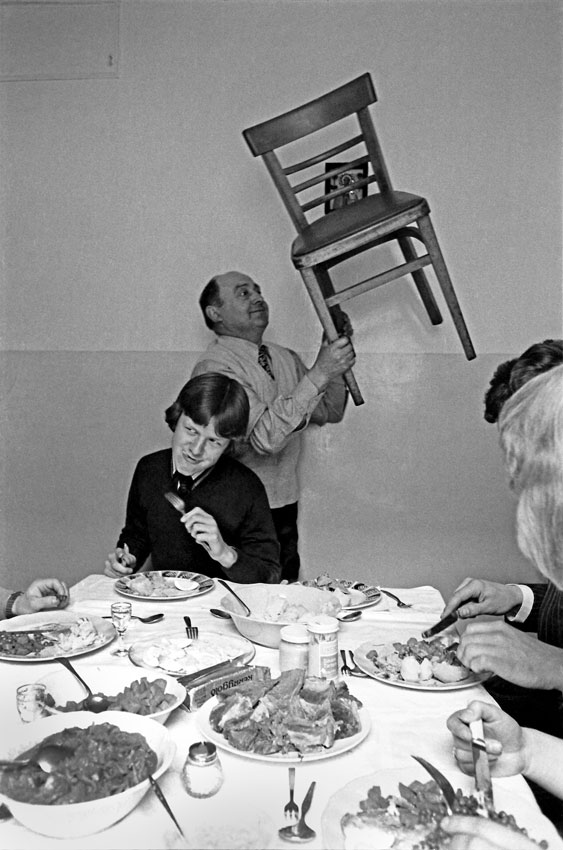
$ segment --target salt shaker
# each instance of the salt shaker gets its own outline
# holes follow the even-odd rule
[[[48,715],[46,708],[46,685],[39,683],[34,684],[25,684],[18,687],[16,693],[16,706],[22,722],[27,723]]]
[[[308,622],[307,627],[310,637],[308,661],[308,676],[337,680],[339,676],[338,665],[338,636],[339,624],[336,618],[323,615],[319,615]]]
[[[308,670],[309,639],[309,634],[305,625],[295,624],[282,627],[280,631],[279,660],[279,667],[281,671],[299,668]]]
[[[192,744],[189,748],[188,755],[182,770],[182,779],[185,789],[192,797],[201,798],[211,797],[218,792],[222,785],[224,780],[222,767],[218,757],[215,744],[209,742],[200,742]]]

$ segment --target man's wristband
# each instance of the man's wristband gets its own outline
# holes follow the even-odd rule
[[[7,619],[11,618],[15,616],[14,607],[16,601],[19,597],[23,595],[23,591],[16,591],[9,596],[5,608],[5,618]]]

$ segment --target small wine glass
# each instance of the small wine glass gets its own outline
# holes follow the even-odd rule
[[[120,656],[128,656],[128,648],[124,645],[123,636],[128,627],[131,618],[132,606],[130,602],[116,602],[111,604],[111,615],[113,624],[118,634],[118,648],[110,654]]]

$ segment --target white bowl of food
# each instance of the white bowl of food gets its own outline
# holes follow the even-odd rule
[[[80,754],[62,763],[53,774],[44,774],[36,767],[34,776],[47,780],[39,785],[31,780],[30,768],[0,770],[0,798],[5,801],[16,820],[36,833],[57,838],[72,838],[94,834],[111,826],[129,814],[140,802],[150,787],[148,773],[156,779],[169,768],[175,753],[175,744],[165,726],[149,718],[128,713],[108,711],[98,715],[87,712],[70,712],[43,718],[20,728],[0,745],[0,758],[15,760],[53,735],[53,742],[64,743]]]
[[[222,607],[229,612],[239,632],[252,642],[274,648],[279,648],[281,627],[299,622],[305,624],[319,615],[336,616],[342,608],[340,601],[333,594],[314,588],[297,585],[279,585],[258,584],[246,586],[237,586],[236,592],[252,611],[250,616],[243,615],[240,604],[229,593],[221,601]]]
[[[111,699],[108,710],[130,712],[165,723],[170,715],[185,699],[186,691],[177,679],[162,672],[144,671],[114,664],[96,665],[91,664],[80,668],[79,672],[95,694],[101,694]],[[83,710],[83,701],[86,696],[84,688],[72,674],[65,670],[59,670],[41,676],[37,681],[46,685],[48,694],[52,697],[53,704],[47,707],[52,714]]]

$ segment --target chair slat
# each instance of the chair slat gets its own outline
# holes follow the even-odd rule
[[[269,151],[279,148],[330,125],[366,107],[377,100],[370,73],[365,74],[321,97],[288,112],[243,131],[244,136],[254,156],[260,156]]]
[[[333,157],[344,151],[364,142],[363,135],[358,135],[343,143],[306,160],[294,164],[283,169],[284,173],[288,176],[297,172],[304,170]]]

